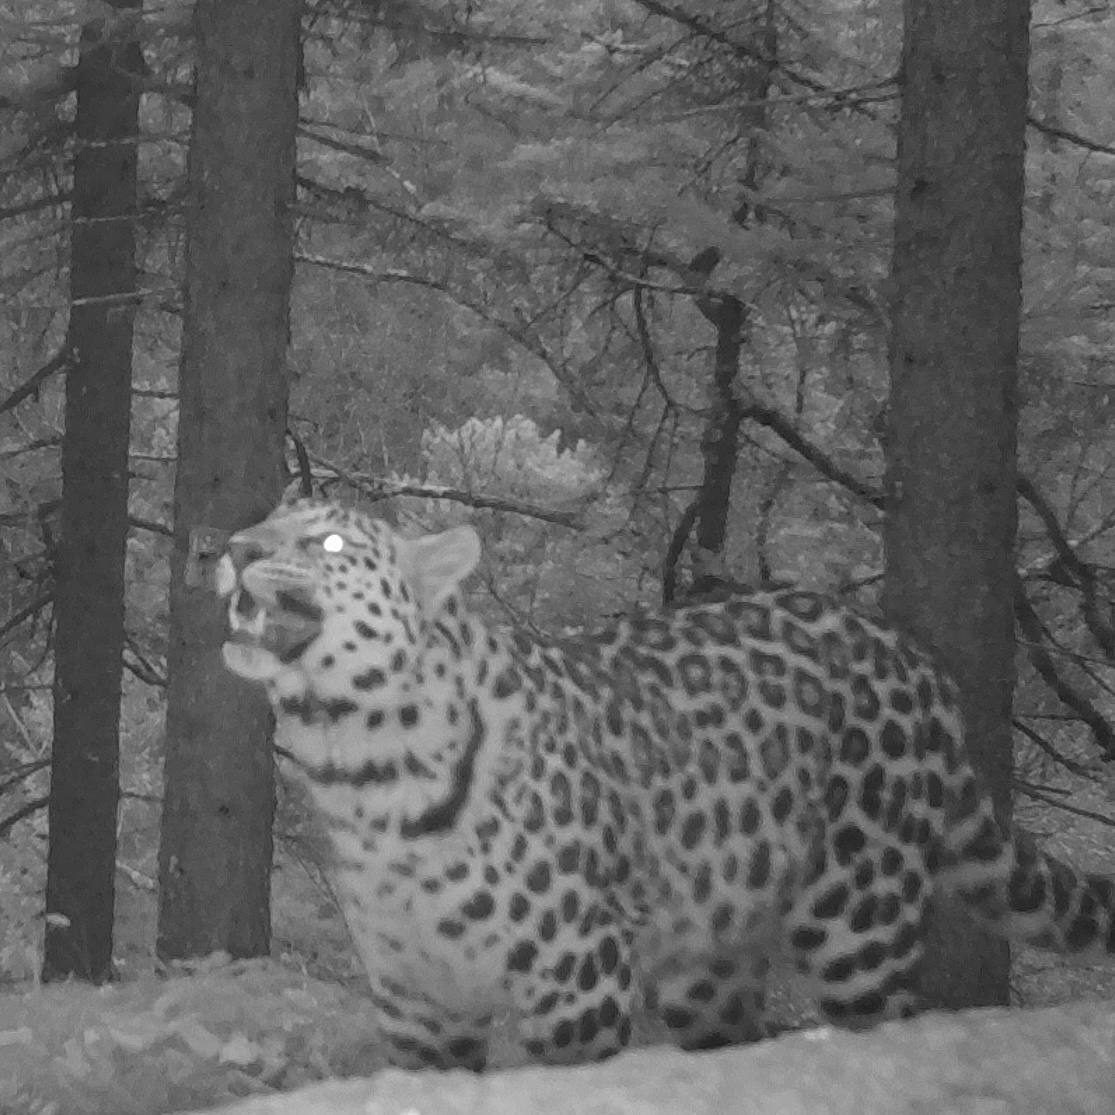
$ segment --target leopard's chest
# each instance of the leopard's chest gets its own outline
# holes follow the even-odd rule
[[[515,929],[507,900],[514,834],[490,833],[481,820],[436,838],[409,842],[390,832],[374,832],[374,823],[351,814],[346,824],[335,819],[328,831],[333,849],[332,876],[341,908],[356,950],[373,981],[383,977],[444,1005],[475,1008],[479,1002],[495,1010],[504,993],[507,943]]]

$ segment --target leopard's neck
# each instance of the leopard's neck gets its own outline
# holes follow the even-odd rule
[[[422,642],[395,652],[392,669],[369,675],[356,671],[363,684],[354,686],[352,676],[331,671],[317,679],[306,673],[297,693],[272,692],[278,747],[294,762],[319,807],[337,828],[354,828],[364,848],[389,844],[405,847],[449,837],[463,825],[480,823],[492,807],[493,791],[521,766],[519,731],[527,697],[504,678],[513,675],[513,653],[507,644],[461,607],[425,632]]]

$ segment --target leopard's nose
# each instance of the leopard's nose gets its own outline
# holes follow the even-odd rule
[[[282,541],[276,532],[265,523],[261,523],[237,532],[228,541],[226,551],[238,573],[256,561],[271,557],[280,549]]]
[[[268,556],[270,551],[263,541],[246,532],[232,536],[227,545],[226,551],[235,569],[238,573],[253,563]]]

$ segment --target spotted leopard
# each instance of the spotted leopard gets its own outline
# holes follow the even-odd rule
[[[510,1016],[527,1057],[551,1063],[609,1056],[629,1043],[636,995],[684,1049],[750,1040],[762,1035],[763,979],[772,954],[786,950],[815,988],[819,1013],[836,1024],[858,1026],[911,1010],[927,902],[935,891],[959,894],[983,923],[1023,941],[1092,957],[1115,953],[1115,883],[1049,859],[1023,836],[1004,841],[965,756],[954,687],[925,654],[896,632],[825,598],[799,590],[762,593],[625,620],[598,635],[549,642],[522,630],[495,631],[466,607],[459,587],[478,562],[480,542],[469,526],[409,541],[359,511],[302,500],[233,537],[219,568],[218,589],[229,601],[228,668],[266,686],[277,719],[276,738],[298,767],[331,837],[340,904],[368,976],[391,1061],[401,1066],[484,1067],[494,1018]]]

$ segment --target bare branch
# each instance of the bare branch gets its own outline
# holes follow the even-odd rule
[[[521,324],[510,322],[493,314],[489,308],[437,279],[396,268],[379,269],[359,262],[345,261],[304,252],[294,252],[296,261],[363,277],[375,282],[392,282],[410,284],[438,291],[512,339],[523,348],[544,362],[568,393],[573,403],[590,416],[596,413],[591,401],[561,362],[552,355],[538,337]]]
[[[159,297],[179,294],[178,288],[173,286],[139,289],[132,291],[124,291],[102,295],[73,298],[66,303],[71,307],[93,305],[113,305],[131,302],[139,302],[149,298]]]
[[[41,523],[45,518],[51,515],[61,507],[61,498],[53,498],[38,504],[33,510],[29,508],[0,514],[0,526],[8,527],[21,526],[30,522],[33,517]]]
[[[700,512],[700,494],[698,494],[686,508],[673,532],[663,561],[662,584],[662,600],[665,605],[671,604],[677,595],[678,572],[677,567],[687,541]]]
[[[50,768],[50,757],[28,761],[21,764],[7,774],[0,782],[0,794],[5,793],[14,786],[30,777],[38,771]]]
[[[705,17],[657,0],[635,0],[639,6],[654,14],[678,24],[691,32],[694,36],[716,43],[737,55],[767,67],[774,67],[795,83],[811,92],[831,99],[835,106],[851,109],[872,119],[877,117],[856,101],[842,96],[840,90],[834,90],[795,67],[788,66],[785,61],[760,45],[761,40],[736,39]]]
[[[10,617],[0,627],[0,638],[5,636],[27,620],[33,617],[46,606],[52,602],[52,593],[46,593],[37,597]]]
[[[40,211],[40,210],[66,204],[71,200],[70,192],[61,192],[31,199],[12,206],[0,208],[0,220],[21,216]]]
[[[169,683],[164,671],[160,670],[141,649],[133,636],[125,631],[125,646],[135,656],[135,662],[130,661],[125,655],[123,659],[123,666],[140,681],[155,688],[165,689]]]
[[[1042,644],[1044,634],[1041,621],[1025,593],[1021,580],[1015,577],[1014,608],[1017,622],[1030,643],[1028,656],[1036,671],[1062,703],[1090,728],[1096,743],[1107,761],[1115,760],[1115,731],[1091,701],[1060,675],[1051,657]]]
[[[1115,659],[1115,629],[1105,618],[1098,601],[1095,571],[1090,564],[1082,560],[1064,533],[1051,506],[1030,478],[1019,476],[1017,483],[1019,495],[1031,505],[1039,517],[1052,544],[1063,569],[1075,579],[1081,594],[1081,610],[1088,629],[1104,653]]]
[[[299,475],[299,489],[302,496],[311,496],[313,492],[313,482],[311,462],[305,443],[289,425],[286,430],[286,434],[290,439],[293,445],[298,463]]]
[[[44,796],[29,801],[5,818],[0,819],[0,837],[5,836],[15,824],[44,808],[49,804],[49,796]]]
[[[645,307],[645,288],[635,287],[632,291],[632,303],[638,340],[643,356],[644,365],[651,380],[668,408],[675,411],[679,408],[663,379],[647,321]]]
[[[413,184],[391,166],[389,160],[377,148],[340,139],[324,133],[314,131],[304,126],[299,126],[298,133],[302,137],[332,149],[375,164],[394,181],[405,192],[414,199],[418,192]]]
[[[1101,154],[1115,156],[1115,147],[1103,144],[1066,129],[1039,119],[1030,114],[1027,118],[1027,124],[1043,134],[1062,140],[1086,150]]]
[[[1094,811],[1071,805],[1051,794],[1046,788],[1038,787],[1016,778],[1012,780],[1013,786],[1021,793],[1030,798],[1077,816],[1091,820],[1110,827],[1115,827],[1115,819]]]
[[[1094,778],[1094,774],[1088,768],[1065,755],[1046,739],[1016,716],[1012,721],[1013,727],[1025,736],[1056,763],[1077,776],[1088,778]]]
[[[57,372],[65,368],[70,363],[71,353],[69,347],[65,346],[56,353],[26,381],[9,394],[0,404],[0,414],[7,412],[29,397],[37,398],[42,385]]]
[[[129,516],[128,522],[130,526],[136,529],[143,530],[163,536],[168,537],[173,537],[173,530],[168,526],[160,522],[136,516]]]
[[[442,499],[462,503],[476,508],[501,511],[549,522],[578,531],[584,529],[583,514],[578,511],[558,511],[523,501],[481,494],[439,485],[418,485],[368,479],[312,453],[308,453],[309,459],[316,465],[327,470],[373,502],[400,496],[409,496],[428,499]]]
[[[323,132],[316,131],[304,124],[300,124],[297,129],[297,134],[301,137],[340,152],[368,161],[379,164],[383,164],[388,161],[381,151],[374,147],[367,145],[339,139]],[[319,123],[318,127],[326,127],[330,125]]]
[[[790,421],[773,409],[752,401],[743,408],[743,418],[749,418],[773,432],[827,478],[839,484],[877,509],[882,510],[884,505],[883,495],[872,487],[841,468],[818,448],[807,441],[794,427]]]

